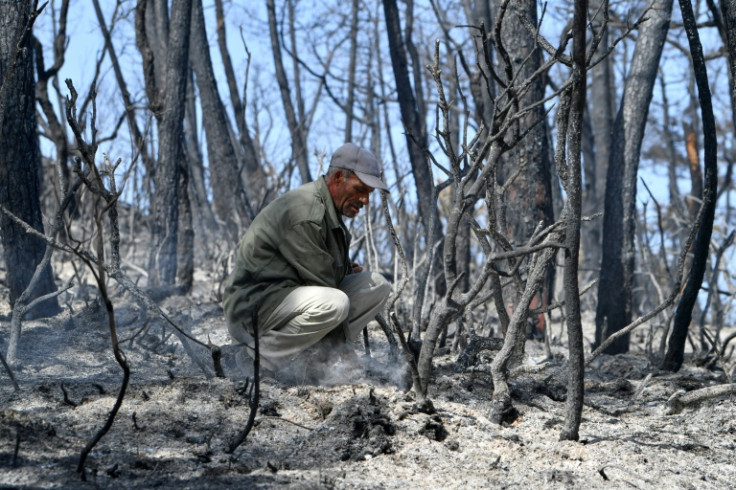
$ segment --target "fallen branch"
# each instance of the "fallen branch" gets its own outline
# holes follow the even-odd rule
[[[665,415],[679,414],[685,408],[689,406],[695,406],[705,401],[722,397],[736,395],[736,384],[723,384],[703,388],[687,392],[683,390],[677,391],[667,400],[666,404]]]
[[[63,399],[64,403],[72,407],[73,408],[77,408],[78,404],[72,401],[69,397],[69,395],[63,383],[62,382],[60,386],[63,394]]]
[[[649,373],[639,384],[632,398],[633,399],[635,400],[640,398],[644,390],[649,382],[651,381],[652,377],[652,373]]]

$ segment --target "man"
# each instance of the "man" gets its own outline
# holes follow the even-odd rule
[[[252,355],[254,327],[251,323],[253,310],[257,312],[260,359],[261,364],[278,375],[292,369],[325,369],[332,361],[355,360],[355,353],[346,343],[356,338],[369,321],[381,310],[390,292],[390,285],[380,274],[368,272],[349,258],[350,235],[340,216],[354,218],[369,201],[369,196],[375,188],[388,190],[380,176],[380,166],[372,153],[351,143],[346,143],[333,154],[327,174],[279,197],[261,211],[246,232],[238,248],[235,265],[225,290],[223,304],[231,337]],[[303,352],[320,355],[317,363],[305,364]]]

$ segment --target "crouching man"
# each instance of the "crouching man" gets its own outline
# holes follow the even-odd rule
[[[367,203],[374,188],[388,190],[381,178],[378,161],[372,153],[348,142],[335,151],[326,175],[280,196],[261,211],[247,230],[238,247],[235,264],[225,290],[223,304],[231,337],[252,357],[254,328],[251,324],[252,312],[257,310],[260,359],[262,365],[280,377],[293,380],[295,376],[313,380],[326,373],[304,372],[311,370],[324,370],[330,366],[356,362],[357,356],[349,345],[382,308],[390,293],[390,284],[379,274],[365,270],[349,258],[350,235],[341,217],[354,218]]]

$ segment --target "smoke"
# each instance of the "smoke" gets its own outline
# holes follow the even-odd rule
[[[364,383],[374,385],[392,385],[405,390],[407,382],[408,367],[403,359],[393,359],[389,356],[380,360],[358,353],[349,346],[344,345],[340,348],[333,346],[321,345],[305,352],[287,366],[275,373],[275,378],[280,382],[291,385],[303,385],[307,384],[327,386]]]

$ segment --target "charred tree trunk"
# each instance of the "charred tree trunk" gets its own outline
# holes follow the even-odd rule
[[[148,17],[149,21],[147,26],[152,36],[152,46],[156,59],[161,60],[166,60],[169,44],[169,30],[170,24],[168,0],[147,0],[150,9],[154,14]],[[158,62],[154,64],[154,71],[157,87],[161,88],[165,87],[166,81],[166,67],[165,63]]]
[[[479,124],[482,123],[486,132],[490,130],[492,123],[495,94],[495,81],[489,72],[493,63],[493,51],[489,47],[491,42],[490,35],[493,25],[490,2],[486,0],[478,0],[471,5],[466,5],[466,13],[469,24],[481,30],[476,35],[475,48],[478,53],[483,53],[482,60],[479,67],[479,71],[475,73],[471,81],[471,89],[475,105],[475,116]]]
[[[550,163],[545,117],[545,107],[539,104],[518,121],[506,139],[512,141],[529,132],[526,136],[504,156],[498,172],[499,184],[509,186],[505,197],[505,214],[511,219],[502,219],[506,224],[508,238],[517,246],[526,243],[539,223],[546,227],[554,221],[552,199]],[[507,52],[511,71],[506,74],[522,80],[528,79],[541,67],[542,57],[533,34],[524,29],[521,20],[522,15],[537,25],[537,2],[533,0],[511,2],[501,21],[501,40],[513,40],[502,47]],[[544,99],[544,78],[536,77],[526,91],[510,90],[509,97],[514,100],[515,109],[526,108]],[[549,268],[544,283],[533,303],[535,307],[548,305],[554,282],[554,268]],[[532,322],[536,329],[545,329],[544,316],[541,315]],[[515,348],[515,356],[520,359],[523,353],[525,337]],[[512,77],[505,81],[511,85]]]
[[[154,286],[172,284],[176,281],[177,265],[177,251],[179,212],[179,199],[182,163],[184,156],[183,124],[185,109],[192,0],[175,0],[172,5],[171,26],[165,31],[169,33],[165,62],[165,89],[161,98],[162,106],[159,122],[159,141],[158,162],[155,178],[156,191],[152,197],[152,244],[149,259],[149,285]]]
[[[491,73],[494,62],[492,45],[491,32],[494,26],[491,10],[491,6],[489,0],[481,0],[470,6],[465,5],[469,23],[479,28],[479,33],[475,46],[476,51],[484,54],[480,57],[479,70],[471,80],[471,90],[474,101],[476,119],[483,128],[480,140],[484,139],[491,130],[493,123],[496,92],[496,83]],[[509,323],[509,317],[504,299],[503,290],[500,278],[496,272],[489,277],[490,287],[493,292],[493,302],[499,321],[499,330],[498,335],[505,336]]]
[[[614,114],[615,93],[612,56],[608,56],[591,69],[591,104],[590,119],[595,148],[595,156],[591,171],[586,173],[584,200],[584,215],[590,216],[603,211],[603,198],[605,194],[606,176],[609,160]],[[602,220],[599,219],[583,223],[582,244],[586,269],[596,269],[600,266],[602,239],[601,241]],[[592,8],[599,13],[592,19],[593,30],[601,36],[599,55],[603,55],[602,51],[609,45],[608,24],[608,11],[605,5],[599,10],[603,1],[598,0],[593,2]]]
[[[681,200],[682,200],[678,186],[677,167],[681,162],[679,154],[676,150],[674,137],[671,129],[672,127],[669,111],[670,110],[666,84],[663,75],[659,77],[662,96],[663,128],[664,126],[667,154],[669,158],[668,167],[668,185],[670,204],[678,217],[684,217]]]
[[[509,183],[506,199],[507,206],[506,213],[511,219],[506,220],[510,239],[517,245],[525,244],[538,224],[542,222],[544,227],[550,225],[553,220],[549,153],[544,121],[545,115],[544,106],[540,104],[525,115],[505,138],[513,140],[531,129],[529,134],[504,156],[499,172],[499,178],[503,184]],[[512,40],[503,45],[511,62],[512,76],[522,80],[530,78],[541,66],[541,52],[536,46],[535,38],[522,25],[519,17],[524,16],[536,25],[537,20],[536,1],[532,0],[514,1],[502,19],[501,40]],[[544,80],[540,77],[536,77],[527,91],[518,93],[514,90],[510,95],[517,110],[538,102],[544,98]],[[505,80],[510,84],[512,80]]]
[[[184,134],[186,141],[186,157],[189,176],[188,191],[191,204],[194,225],[198,230],[202,230],[204,236],[210,236],[218,231],[218,226],[208,198],[207,187],[205,183],[205,176],[203,160],[200,147],[196,106],[196,96],[194,92],[194,85],[193,74],[190,69],[187,86],[187,95],[184,126]]]
[[[721,0],[720,4],[722,15],[722,36],[726,35],[724,41],[727,47],[728,55],[729,77],[730,86],[729,87],[732,109],[732,122],[734,130],[736,130],[736,0]]]
[[[218,45],[227,82],[236,125],[238,132],[237,138],[242,150],[242,160],[240,172],[245,174],[243,179],[247,194],[251,198],[265,199],[267,192],[267,177],[260,163],[258,141],[251,137],[250,128],[246,119],[246,111],[245,107],[248,71],[246,69],[246,80],[244,84],[243,101],[239,94],[238,85],[227,44],[225,14],[222,0],[215,0],[215,5]],[[248,63],[250,63],[250,53],[246,47],[246,53],[248,57]]]
[[[57,75],[59,70],[64,64],[67,41],[66,34],[66,27],[69,4],[69,0],[64,0],[59,10],[58,27],[53,44],[53,65],[46,69],[43,51],[43,47],[38,39],[34,35],[33,42],[37,79],[35,92],[37,101],[46,120],[46,136],[52,140],[56,150],[56,163],[58,167],[59,173],[53,172],[54,177],[60,175],[61,179],[54,178],[53,185],[58,186],[58,200],[62,199],[68,188],[70,177],[70,171],[68,163],[69,157],[69,145],[66,132],[62,123],[56,113],[52,102],[49,96],[48,83]],[[74,199],[69,206],[70,214],[74,212],[76,202]]]
[[[0,0],[0,142],[0,204],[37,230],[43,233],[43,223],[39,197],[40,191],[41,157],[36,126],[34,66],[29,20],[34,11],[34,1]],[[36,266],[43,258],[46,246],[44,241],[28,234],[4,213],[0,213],[0,228],[6,268],[6,282],[10,291],[10,301],[11,307],[28,285]],[[54,291],[55,286],[51,268],[46,267],[36,289],[29,299]],[[37,306],[34,312],[38,315],[52,315],[60,310],[55,297]]]
[[[279,86],[284,110],[292,140],[292,159],[296,162],[303,184],[312,180],[308,160],[308,151],[303,129],[304,120],[299,120],[291,96],[291,92],[283,62],[274,0],[267,0],[267,6],[270,38],[271,42],[277,81]]]
[[[350,54],[348,71],[347,98],[345,109],[345,141],[350,142],[353,138],[352,134],[354,114],[354,96],[356,81],[356,64],[358,44],[357,41],[359,20],[358,15],[360,4],[359,0],[352,0],[350,31]]]
[[[565,188],[568,199],[568,210],[565,235],[564,266],[564,283],[565,313],[567,322],[569,351],[569,374],[565,422],[560,436],[560,440],[578,440],[584,397],[584,343],[580,309],[580,300],[578,276],[582,199],[581,156],[582,124],[586,95],[586,34],[587,0],[576,1],[573,25],[573,81],[569,122],[569,150],[570,160],[567,166],[568,180]]]
[[[177,258],[176,283],[181,286],[185,292],[190,292],[193,285],[194,263],[194,240],[193,217],[192,209],[189,192],[190,169],[186,155],[183,155],[179,161],[180,167],[178,188],[179,186],[178,200],[179,216],[177,250]]]
[[[679,2],[686,31],[688,38],[696,81],[703,125],[704,145],[705,181],[703,199],[701,211],[704,215],[693,249],[693,260],[686,285],[675,313],[674,323],[662,367],[672,371],[678,371],[682,364],[687,334],[692,318],[692,311],[702,284],[707,262],[715,212],[717,191],[717,150],[716,127],[704,56],[691,3],[689,0],[680,0]]]
[[[698,135],[699,135],[701,126],[698,113],[699,105],[697,98],[695,85],[696,81],[692,78],[689,83],[689,96],[690,102],[687,111],[690,121],[682,124],[685,136],[685,147],[690,177],[691,187],[690,194],[687,200],[687,206],[690,220],[695,220],[703,197],[703,173],[701,169],[700,150]]]
[[[191,63],[194,70],[201,103],[202,119],[207,143],[208,157],[212,186],[215,190],[212,194],[215,214],[220,222],[224,223],[226,232],[234,242],[241,235],[239,223],[248,224],[253,218],[241,178],[235,178],[239,173],[235,149],[231,137],[230,124],[217,88],[206,32],[203,9],[201,0],[193,0],[192,11],[190,53]]]
[[[434,195],[435,191],[427,155],[427,141],[426,126],[424,122],[425,112],[421,110],[422,99],[415,97],[414,89],[419,91],[420,87],[413,87],[410,80],[407,57],[407,48],[402,35],[400,19],[396,0],[383,0],[384,13],[386,22],[388,41],[402,123],[404,129],[411,167],[416,186],[419,217],[428,239],[426,249],[429,255],[434,244],[441,242],[443,236],[442,225],[438,214]],[[433,269],[437,272],[442,270],[442,259],[443,252],[440,247],[435,254]],[[441,274],[435,284],[438,295],[445,294],[445,284]]]
[[[672,0],[648,0],[646,11],[646,19],[641,25],[628,77],[625,83],[623,99],[615,122],[611,143],[609,167],[607,173],[603,231],[604,236],[596,316],[596,332],[594,345],[598,346],[605,338],[623,328],[631,321],[635,258],[636,197],[638,164],[647,116],[660,59],[671,16]],[[621,337],[605,351],[610,354],[628,352],[629,340],[627,335]]]
[[[405,132],[410,161],[417,188],[418,208],[421,220],[425,230],[429,230],[432,214],[430,210],[435,206],[433,196],[434,191],[426,156],[427,138],[425,126],[418,111],[417,104],[410,79],[405,47],[402,39],[401,28],[396,0],[383,0],[389,46],[402,122]]]

